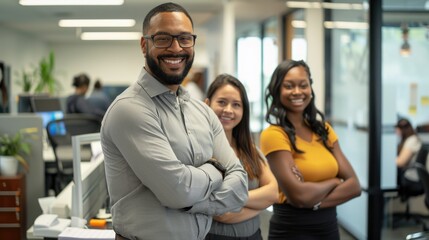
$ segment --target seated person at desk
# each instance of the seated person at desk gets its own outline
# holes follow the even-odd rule
[[[401,188],[405,187],[409,190],[413,192],[423,191],[421,184],[420,184],[416,169],[410,168],[416,160],[417,154],[420,149],[422,144],[411,124],[408,120],[403,118],[399,120],[395,126],[396,133],[400,136],[401,140],[398,146],[398,155],[396,159],[396,164],[398,168],[398,183],[401,187]]]
[[[91,114],[101,118],[104,116],[105,111],[102,110],[91,105],[86,98],[85,95],[87,92],[89,87],[90,81],[89,77],[85,74],[80,74],[75,76],[73,80],[73,84],[72,84],[75,88],[75,93],[67,98],[67,107],[66,109],[67,113],[78,113]]]
[[[104,112],[107,111],[108,108],[110,104],[110,100],[107,95],[103,92],[103,87],[101,82],[98,78],[94,84],[93,90],[90,96],[87,98],[89,102],[93,107],[98,108],[104,111]]]

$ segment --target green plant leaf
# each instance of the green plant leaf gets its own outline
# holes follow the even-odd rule
[[[27,172],[29,172],[29,166],[25,159],[21,156],[17,154],[18,155],[14,155],[15,158],[22,164],[26,171]]]
[[[54,75],[55,57],[54,53],[52,50],[47,58],[42,58],[39,63],[39,67],[38,71],[39,81],[35,89],[36,94],[37,93],[41,93],[45,91],[53,95],[58,87],[57,85],[59,84],[57,80]]]
[[[5,134],[0,137],[0,155],[8,156],[12,156],[16,158],[23,166],[28,173],[29,167],[27,161],[19,154],[22,153],[29,155],[31,151],[31,144],[26,140],[32,139],[34,140],[36,136],[35,134],[38,130],[34,128],[24,128],[17,132],[16,134],[12,135]]]

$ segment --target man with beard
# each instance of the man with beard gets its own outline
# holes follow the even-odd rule
[[[230,146],[217,116],[204,102],[191,98],[186,90],[180,86],[192,65],[194,57],[194,47],[196,36],[193,32],[193,22],[186,10],[178,4],[166,3],[153,8],[146,16],[143,23],[143,36],[141,40],[141,49],[146,59],[146,63],[137,81],[116,98],[109,108],[104,118],[101,133],[101,139],[105,161],[106,176],[111,205],[113,227],[119,239],[203,239],[211,227],[212,215],[218,215],[231,211],[239,211],[247,200],[247,178],[246,173]]]

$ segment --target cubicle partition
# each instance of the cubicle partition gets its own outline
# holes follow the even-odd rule
[[[74,174],[73,179],[74,184],[72,188],[72,203],[71,216],[89,221],[90,219],[95,217],[100,209],[103,208],[108,198],[107,185],[105,177],[104,161],[104,157],[101,150],[100,137],[100,133],[93,133],[91,134],[87,134],[77,135],[72,137],[73,155],[73,170]],[[81,157],[81,147],[87,144],[91,144],[91,148],[93,156],[90,163],[86,164],[85,169],[82,164]]]

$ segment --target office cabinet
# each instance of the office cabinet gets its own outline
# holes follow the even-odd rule
[[[26,193],[25,184],[25,175],[20,175],[8,177],[4,176],[0,176],[0,239],[4,239],[4,236],[11,240],[18,240],[26,238],[26,202],[25,191]]]

